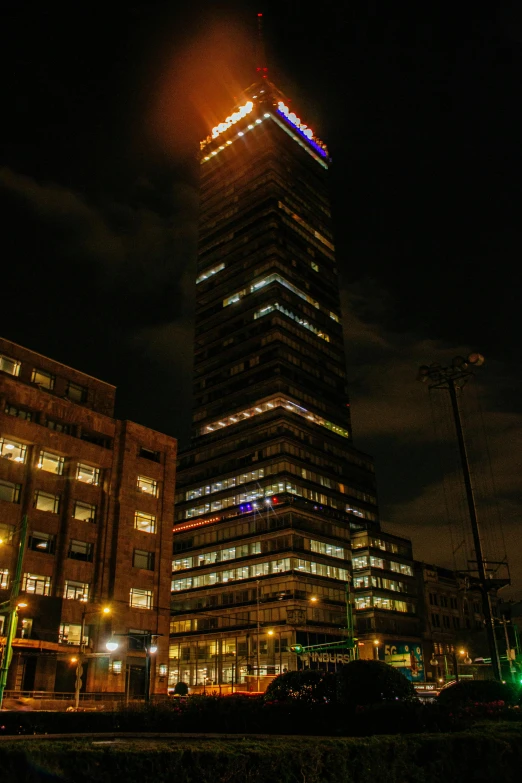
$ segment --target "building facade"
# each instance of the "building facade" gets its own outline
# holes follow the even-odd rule
[[[321,645],[332,666],[352,656],[354,592],[350,587],[352,535],[380,533],[373,460],[355,448],[352,442],[338,283],[328,192],[328,148],[289,107],[289,101],[266,79],[248,89],[233,112],[201,142],[201,205],[197,280],[193,432],[192,447],[181,456],[177,487],[172,590],[171,683],[182,680],[196,689],[212,684],[262,688],[264,679],[301,665],[315,665],[320,662],[298,658],[289,647]],[[408,578],[396,582],[411,598],[385,607],[391,616],[416,615]],[[368,623],[368,639],[375,633]]]
[[[153,633],[159,651],[151,657],[150,688],[152,693],[167,693],[167,679],[171,557],[176,455],[176,440],[131,422],[114,419],[114,387],[1,338],[0,343],[0,540],[0,603],[8,599],[15,569],[22,518],[27,517],[28,534],[22,569],[22,598],[27,607],[21,610],[7,690],[69,692],[75,689],[76,669],[72,659],[79,656],[82,623],[84,628],[83,691],[140,694],[145,690],[145,641]],[[109,655],[104,644],[110,639],[118,641],[118,649]]]
[[[478,659],[489,659],[489,650],[485,630],[485,620],[482,608],[482,599],[479,585],[474,585],[469,575],[431,564],[415,561],[415,571],[419,589],[419,612],[422,624],[424,656],[426,664],[426,680],[432,679],[441,682],[454,679],[456,670],[460,675],[477,676],[476,666],[471,663]],[[493,595],[492,612],[497,625],[497,598]],[[497,643],[502,642],[503,632],[499,627],[497,635]],[[499,643],[499,652],[504,653],[504,649]]]

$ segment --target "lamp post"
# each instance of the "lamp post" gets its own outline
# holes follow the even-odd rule
[[[2,706],[4,693],[7,682],[7,678],[12,656],[12,645],[16,632],[18,620],[18,609],[28,605],[17,600],[20,592],[21,584],[23,560],[24,557],[28,523],[27,515],[23,515],[20,527],[20,538],[14,577],[11,584],[10,596],[9,600],[0,605],[0,612],[5,612],[7,616],[6,633],[6,640],[2,655],[0,671],[0,710]]]
[[[459,674],[458,667],[459,663],[456,650],[450,653],[438,653],[443,657],[445,661],[449,657],[452,659],[454,672],[455,681],[459,683]],[[459,655],[464,656],[462,663],[469,665],[473,662],[465,649],[460,649],[458,652]],[[437,667],[438,665],[438,661],[434,655],[430,661],[430,665]],[[447,673],[447,664],[446,666],[446,675]]]
[[[467,359],[459,356],[454,358],[450,367],[443,367],[436,363],[429,365],[423,365],[419,368],[418,379],[424,382],[429,382],[429,389],[447,389],[450,397],[455,426],[466,495],[482,599],[482,605],[485,621],[488,644],[495,679],[502,680],[497,644],[494,631],[493,620],[490,598],[490,592],[493,586],[492,580],[488,580],[472,485],[463,430],[459,408],[457,390],[461,392],[465,384],[473,375],[474,368],[484,365],[484,357],[480,354],[474,353],[469,355]]]
[[[154,634],[151,632],[147,632],[141,635],[126,633],[113,634],[113,637],[119,637],[130,638],[144,642],[145,658],[145,690],[144,694],[145,704],[150,704],[150,682],[151,660],[151,655],[157,653],[157,639],[161,634]],[[112,652],[118,649],[119,643],[113,638],[106,643],[106,649]]]
[[[100,609],[95,609],[87,611],[86,607],[83,607],[82,614],[79,651],[76,669],[75,692],[75,708],[77,711],[79,707],[80,693],[82,683],[83,663],[88,656],[85,652],[84,636],[85,634],[85,622],[87,614],[97,613]],[[110,614],[110,607],[105,606],[102,610],[102,614]]]
[[[257,616],[257,625],[256,648],[256,656],[257,686],[257,693],[260,689],[260,583],[257,579],[256,586],[256,594]]]

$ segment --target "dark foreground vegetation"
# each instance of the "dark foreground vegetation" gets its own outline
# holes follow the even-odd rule
[[[276,678],[263,696],[232,695],[180,696],[153,706],[102,712],[1,712],[0,719],[0,783],[53,780],[102,783],[119,779],[129,783],[176,781],[244,783],[299,781],[343,781],[400,783],[462,780],[506,782],[519,781],[522,764],[522,725],[519,690],[502,683],[465,681],[446,689],[435,702],[421,703],[409,682],[396,670],[380,662],[355,661],[333,675],[316,671],[291,672]],[[43,735],[84,734],[82,738],[44,740]]]
[[[500,725],[450,734],[427,735],[423,734],[395,737],[337,738],[286,737],[188,740],[182,737],[167,741],[129,740],[100,745],[90,740],[44,741],[40,739],[16,741],[12,738],[0,742],[1,783],[35,783],[57,781],[64,783],[110,783],[123,780],[127,783],[295,783],[374,783],[435,783],[471,780],[475,783],[518,783],[522,766],[522,725]]]

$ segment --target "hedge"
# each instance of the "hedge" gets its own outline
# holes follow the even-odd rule
[[[34,783],[58,781],[62,783],[112,783],[116,779],[128,783],[215,783],[225,780],[229,783],[293,783],[304,780],[308,783],[437,783],[441,781],[472,780],[476,783],[518,783],[522,766],[522,727],[513,725],[452,734],[336,739],[301,737],[211,739],[154,741],[149,739],[117,741],[113,744],[96,745],[90,740],[79,741],[5,740],[0,741],[0,764],[2,783]]]

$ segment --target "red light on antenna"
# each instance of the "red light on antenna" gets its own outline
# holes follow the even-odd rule
[[[276,504],[278,503],[278,499],[277,497],[273,497],[272,499],[272,503]]]
[[[257,15],[258,17],[262,17],[264,15],[262,13],[258,13]]]

